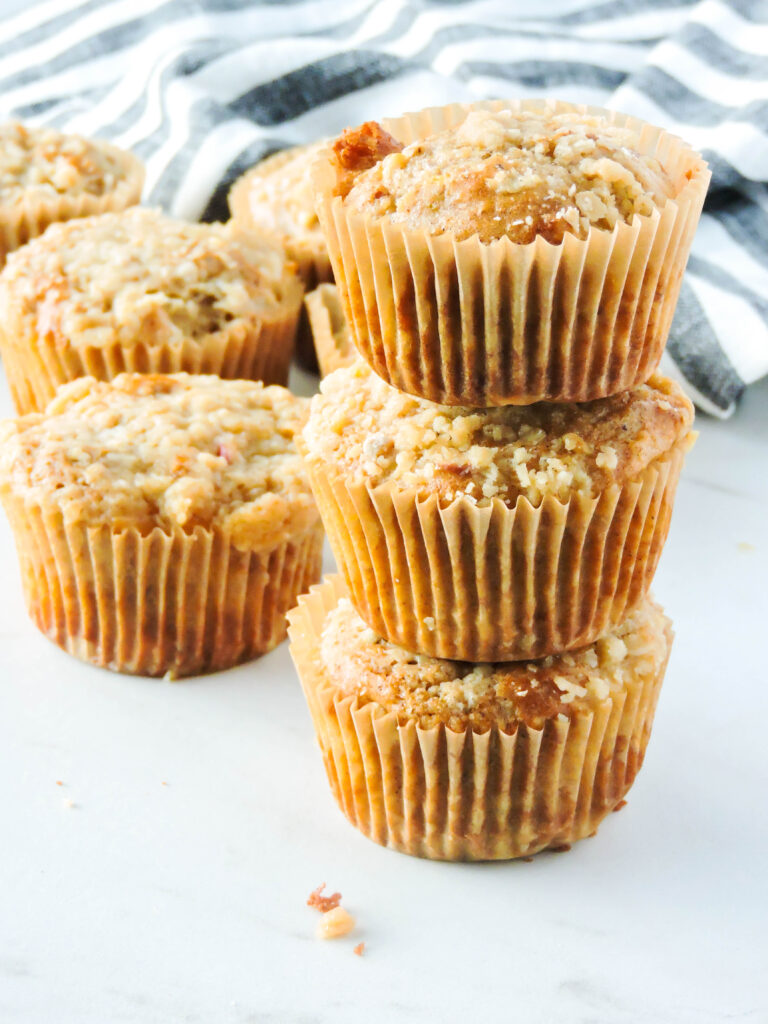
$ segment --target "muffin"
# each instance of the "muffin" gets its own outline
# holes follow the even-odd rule
[[[592,835],[604,817],[624,798],[643,762],[672,641],[671,624],[659,606],[648,597],[612,632],[581,651],[552,656],[537,662],[479,664],[440,660],[415,654],[378,637],[355,613],[337,576],[303,597],[289,616],[292,653],[315,726],[331,788],[342,811],[366,836],[381,844],[414,855],[447,860],[503,859],[527,855]]]
[[[124,371],[214,373],[227,378],[263,379],[266,383],[286,383],[302,295],[302,287],[278,245],[231,225],[185,223],[149,209],[135,209],[58,224],[10,257],[0,277],[0,347],[17,412],[42,411],[61,383],[86,375],[108,381]]]
[[[0,125],[0,268],[9,253],[40,234],[52,223],[104,212],[122,210],[139,202],[144,178],[143,165],[135,156],[101,140],[89,140],[76,135],[67,135],[45,128],[29,128],[15,121]]]
[[[579,405],[546,403],[478,409],[437,405],[392,389],[359,361],[324,378],[297,444],[306,461],[314,494],[334,553],[358,613],[377,634],[408,649],[438,657],[475,662],[534,658],[588,644],[620,622],[646,595],[668,532],[677,481],[685,452],[692,442],[693,406],[674,382],[658,376],[629,392]]]
[[[31,618],[42,632],[69,653],[100,666],[127,673],[180,676],[223,669],[273,648],[285,636],[285,613],[319,576],[323,533],[293,437],[307,404],[279,386],[182,374],[120,374],[110,383],[84,377],[62,386],[43,414],[33,413],[0,425],[0,496],[15,537],[25,597]]]
[[[349,365],[359,358],[352,341],[336,285],[323,284],[305,297],[305,305],[312,334],[321,376],[326,376],[338,368]]]
[[[315,210],[310,175],[311,162],[326,143],[322,141],[313,144],[293,147],[280,151],[257,164],[236,181],[229,193],[229,206],[232,217],[245,226],[277,235],[290,258],[294,263],[307,291],[315,289],[319,284],[334,280],[327,248]],[[303,316],[300,323],[297,345],[297,356],[304,365],[316,371],[317,361],[308,324]]]
[[[432,109],[347,131],[316,158],[313,173],[318,212],[356,347],[375,371],[398,389],[441,403],[480,406],[594,400],[645,382],[658,364],[672,318],[687,257],[710,177],[704,161],[678,139],[643,122],[606,110],[539,101],[498,101]]]

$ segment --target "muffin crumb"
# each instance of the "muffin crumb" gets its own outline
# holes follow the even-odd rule
[[[365,942],[360,942],[354,947],[353,952],[358,956],[362,957],[365,949]]]
[[[319,923],[317,930],[318,937],[322,939],[334,939],[342,937],[352,931],[355,926],[355,920],[343,907],[337,906],[324,913]]]
[[[327,883],[323,882],[314,890],[310,894],[307,900],[307,905],[317,909],[322,913],[326,913],[338,907],[341,899],[341,894],[337,892],[327,896],[322,895]]]

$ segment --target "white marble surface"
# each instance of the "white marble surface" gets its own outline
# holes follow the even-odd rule
[[[624,810],[568,854],[545,854],[528,863],[449,865],[417,861],[373,846],[348,825],[332,802],[286,645],[254,664],[181,685],[115,676],[71,660],[37,634],[24,613],[12,543],[4,520],[0,526],[3,583],[0,594],[0,1017],[3,1024],[230,1024],[334,1022],[513,1021],[522,1024],[701,1024],[768,1021],[766,848],[765,635],[768,625],[768,385],[754,387],[734,419],[724,425],[700,417],[701,437],[687,464],[655,591],[675,620],[678,635],[646,764]],[[354,937],[324,944],[313,937],[317,914],[303,905],[308,892],[322,880],[340,891],[360,925]],[[362,960],[351,952],[360,939],[367,944]]]

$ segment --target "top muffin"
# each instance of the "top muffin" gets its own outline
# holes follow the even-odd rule
[[[17,121],[0,125],[0,202],[4,205],[31,198],[45,199],[63,194],[100,196],[113,190],[127,174],[126,160],[134,160],[128,155],[107,144],[46,129],[28,128]]]
[[[129,345],[168,345],[187,339],[199,339],[229,328],[239,322],[248,324],[276,314],[287,300],[298,307],[302,289],[279,247],[230,225],[186,223],[150,209],[134,208],[127,211],[79,219],[50,227],[45,234],[9,257],[0,279],[0,304],[7,322],[10,313],[17,336],[38,337],[75,346]]]
[[[389,217],[393,222],[434,234],[449,232],[460,240],[476,235],[485,243],[504,237],[519,243],[530,243],[538,236],[559,244],[567,233],[584,239],[591,227],[610,230],[619,222],[630,222],[636,214],[647,215],[677,193],[675,186],[657,159],[638,151],[636,134],[594,115],[574,112],[553,113],[476,109],[457,125],[404,147],[374,122],[344,132],[332,148],[340,172],[338,189],[348,210]]]

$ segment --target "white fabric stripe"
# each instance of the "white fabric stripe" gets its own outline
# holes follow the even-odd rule
[[[595,106],[604,106],[609,95],[605,89],[580,83],[571,83],[565,88],[560,84],[543,88],[536,86],[530,87],[520,83],[513,83],[513,88],[507,79],[484,76],[472,76],[467,83],[474,99],[482,99],[492,96],[525,99],[534,99],[538,98],[566,100],[570,102]]]
[[[435,70],[446,75],[453,74],[458,66],[468,61],[479,60],[486,62],[511,62],[515,60],[548,60],[575,61],[600,67],[631,72],[641,67],[645,56],[645,51],[636,45],[603,43],[594,44],[575,39],[539,39],[490,36],[485,38],[447,45],[432,63]]]
[[[648,58],[648,62],[664,71],[699,95],[719,104],[736,108],[752,101],[768,99],[768,54],[766,54],[766,80],[753,80],[732,76],[706,63],[700,58],[671,39],[658,45]]]
[[[656,7],[619,19],[609,19],[585,25],[567,26],[568,30],[585,39],[605,38],[615,41],[639,39],[659,38],[673,33],[688,19],[690,11],[686,8],[670,8]]]
[[[741,17],[736,10],[717,0],[704,0],[689,13],[691,21],[709,28],[733,47],[758,56],[765,56],[768,52],[768,25],[753,22]]]
[[[60,15],[74,11],[83,4],[86,0],[49,0],[45,3],[35,4],[25,10],[3,20],[0,24],[0,42],[15,39],[23,33],[33,29],[38,28]]]
[[[42,42],[34,44],[0,60],[0,80],[31,67],[41,66],[99,32],[112,28],[121,23],[135,18],[144,13],[151,13],[157,5],[155,0],[117,0],[94,10]]]
[[[750,123],[738,120],[738,111],[734,111],[733,117],[729,121],[709,127],[702,127],[678,121],[649,97],[641,93],[631,83],[620,86],[607,106],[635,115],[682,137],[697,150],[708,149],[727,154],[727,159],[740,173],[753,180],[763,180],[768,166],[768,137]]]
[[[759,295],[765,296],[768,300],[768,269],[753,259],[747,249],[739,245],[716,218],[705,213],[702,217],[695,237],[692,252],[729,273],[733,272],[734,267],[738,267],[738,276],[740,281]]]
[[[710,281],[704,281],[689,270],[687,278],[716,334],[724,352],[741,378],[748,383],[753,382],[768,372],[768,331],[764,322],[750,305],[742,299],[716,286]]]
[[[222,173],[240,153],[266,133],[251,122],[238,119],[229,121],[218,126],[209,134],[194,156],[184,180],[178,189],[170,210],[175,216],[185,216],[187,211],[200,202],[200,196],[207,196],[213,193],[221,179]],[[197,210],[198,216],[203,210]]]

